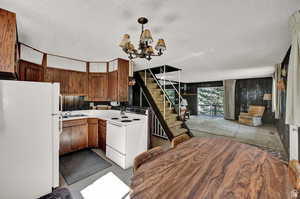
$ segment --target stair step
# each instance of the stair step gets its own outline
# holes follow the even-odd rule
[[[163,109],[164,105],[164,101],[158,101],[154,99],[155,103],[156,101],[157,106],[161,106]],[[166,108],[169,108],[170,107],[170,103],[166,100],[165,102]]]
[[[168,127],[170,128],[177,127],[182,127],[180,126],[184,123],[181,121],[174,121],[172,122],[167,122]]]
[[[166,114],[164,119],[168,122],[177,121],[177,117],[178,115],[173,113],[171,114]],[[163,113],[162,114],[163,116]]]
[[[139,73],[141,76],[145,76],[145,72],[144,71],[140,71]],[[151,77],[152,76],[150,72],[148,70],[147,72],[147,76]]]
[[[158,87],[159,86],[155,83],[147,83],[147,85],[146,85],[148,89],[157,89]]]
[[[189,131],[185,128],[170,128],[170,130],[172,133],[174,137],[181,135],[188,132]]]

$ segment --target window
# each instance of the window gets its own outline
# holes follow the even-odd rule
[[[223,101],[224,91],[223,87],[205,87],[203,88],[199,88],[197,89],[198,107],[198,115],[203,115],[215,117],[223,117],[224,113],[223,108]]]

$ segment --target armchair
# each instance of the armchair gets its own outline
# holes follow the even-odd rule
[[[239,118],[239,123],[248,125],[253,126],[258,126],[262,125],[262,117],[265,110],[265,108],[264,106],[260,106],[250,105],[247,113],[243,112],[240,113]]]

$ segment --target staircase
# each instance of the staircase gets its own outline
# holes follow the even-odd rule
[[[149,68],[148,70],[144,71],[137,72],[136,77],[137,81],[144,90],[143,91],[144,93],[148,93],[147,98],[151,98],[153,104],[152,108],[158,112],[155,114],[160,116],[160,122],[164,128],[165,133],[166,132],[167,136],[170,141],[175,137],[183,134],[187,134],[190,136],[192,136],[188,128],[185,124],[181,119],[178,113],[176,112],[175,107],[176,106],[170,99],[165,90],[165,88],[151,71]],[[140,79],[143,82],[139,82]],[[179,93],[179,97],[181,97],[180,95]]]

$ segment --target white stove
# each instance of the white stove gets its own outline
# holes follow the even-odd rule
[[[126,169],[133,166],[133,162],[135,157],[141,153],[147,150],[148,142],[147,121],[147,116],[141,116],[139,117],[126,115],[126,116],[113,117],[108,120],[107,123],[106,151],[106,156],[124,169]]]

